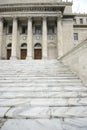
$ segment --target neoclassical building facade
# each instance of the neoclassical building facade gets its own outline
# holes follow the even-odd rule
[[[65,54],[77,45],[83,41],[87,38],[87,15],[85,14],[73,14],[72,11],[72,2],[64,2],[61,0],[33,0],[6,0],[0,1],[0,59],[55,59],[59,58]]]

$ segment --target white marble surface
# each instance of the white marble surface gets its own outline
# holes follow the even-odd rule
[[[64,119],[63,125],[61,126],[63,126],[63,130],[87,130],[87,118],[71,118],[73,119],[66,118],[68,119]]]
[[[59,64],[54,65],[54,61],[52,67],[50,62],[48,67],[48,65],[44,67],[42,63],[38,64],[35,60],[37,66],[33,69],[32,67],[35,63],[24,63],[19,64],[19,62],[15,64],[15,62],[10,65],[8,65],[8,61],[2,68],[3,62],[2,63],[0,62],[0,93],[0,117],[4,117],[8,118],[4,125],[3,120],[2,122],[3,126],[0,130],[87,130],[84,126],[86,124],[87,119],[81,120],[82,117],[83,118],[87,118],[87,87],[85,87],[77,77],[68,70]],[[81,126],[77,126],[76,124],[76,118],[79,124],[81,124]],[[41,77],[39,76],[46,76],[45,78]],[[80,123],[81,121],[85,123],[84,125],[84,123]],[[67,76],[69,77],[67,80]],[[43,64],[46,65],[46,63]],[[33,75],[33,77],[30,76]],[[10,73],[9,71],[10,68]],[[75,120],[72,119],[74,118]]]
[[[30,120],[32,119],[28,120],[18,119],[19,120],[15,119],[17,120],[12,119],[14,120],[8,120],[1,129],[2,130],[62,130],[62,128],[61,121],[58,119],[51,119],[53,120],[44,119],[36,120],[38,119],[34,120]]]
[[[9,111],[6,115],[7,117],[16,118],[49,118],[50,116],[50,108],[48,107],[15,107],[17,108],[13,108],[9,110]]]
[[[4,116],[9,109],[9,107],[0,107],[0,118],[3,117],[4,117]]]
[[[48,92],[1,92],[0,94],[0,98],[63,98],[61,97],[66,98],[74,97],[72,98],[80,96],[81,97],[87,97],[87,92],[78,92],[80,93],[76,92],[63,92],[65,91],[57,92],[50,92],[46,91]]]
[[[78,106],[80,107],[56,107],[52,108],[52,116],[54,117],[58,117],[56,118],[61,117],[87,117],[87,107],[83,106]]]
[[[87,98],[68,98],[70,99],[64,98],[40,98],[42,99],[38,98],[16,98],[12,99],[0,99],[0,107],[10,107],[15,106],[13,107],[22,106],[47,106],[56,107],[60,106],[58,107],[63,106],[73,106],[71,105],[76,106],[83,106],[81,105],[86,106],[87,104]]]
[[[5,123],[3,120],[3,125],[1,129],[0,130],[87,130],[87,118],[64,118],[64,120],[60,119],[8,119]]]
[[[25,117],[30,118],[48,118],[52,117],[54,118],[58,117],[56,118],[69,117],[87,117],[87,107],[81,107],[83,106],[75,107],[41,107],[43,106],[37,107],[30,107],[26,106],[28,107],[15,107],[10,109],[6,115],[7,117],[16,118],[27,118]]]

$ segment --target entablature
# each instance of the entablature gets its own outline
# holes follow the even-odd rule
[[[31,17],[45,17],[43,16],[48,17],[59,17],[63,14],[59,11],[60,12],[49,12],[51,11],[47,12],[38,12],[34,11],[36,12],[26,12],[20,13],[22,12],[15,13],[17,12],[10,13],[6,12],[4,13],[0,13],[0,17],[3,18],[1,17],[5,18],[3,17],[7,18],[20,17],[25,17],[23,18],[28,17],[26,18]]]
[[[63,7],[59,6],[61,7],[54,6],[50,6],[52,7],[48,6],[44,7],[37,5],[39,6],[33,7],[34,6],[26,7],[28,6],[22,7],[10,7],[4,8],[0,7],[0,12],[13,12],[22,11],[20,12],[29,11],[55,11],[53,12],[58,11],[62,11],[63,12],[64,11],[64,7],[62,6]]]

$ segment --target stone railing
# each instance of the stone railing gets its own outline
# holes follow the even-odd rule
[[[69,66],[69,68],[79,76],[87,86],[87,39],[74,48],[69,52],[62,57],[61,56],[60,61],[64,63],[65,65]]]

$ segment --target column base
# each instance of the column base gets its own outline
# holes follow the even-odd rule
[[[26,60],[32,60],[34,59],[30,56],[28,56],[27,55]]]
[[[48,59],[47,55],[44,54],[42,57],[42,59]]]
[[[10,56],[10,60],[17,60],[17,57],[16,56],[12,56],[11,58]]]

